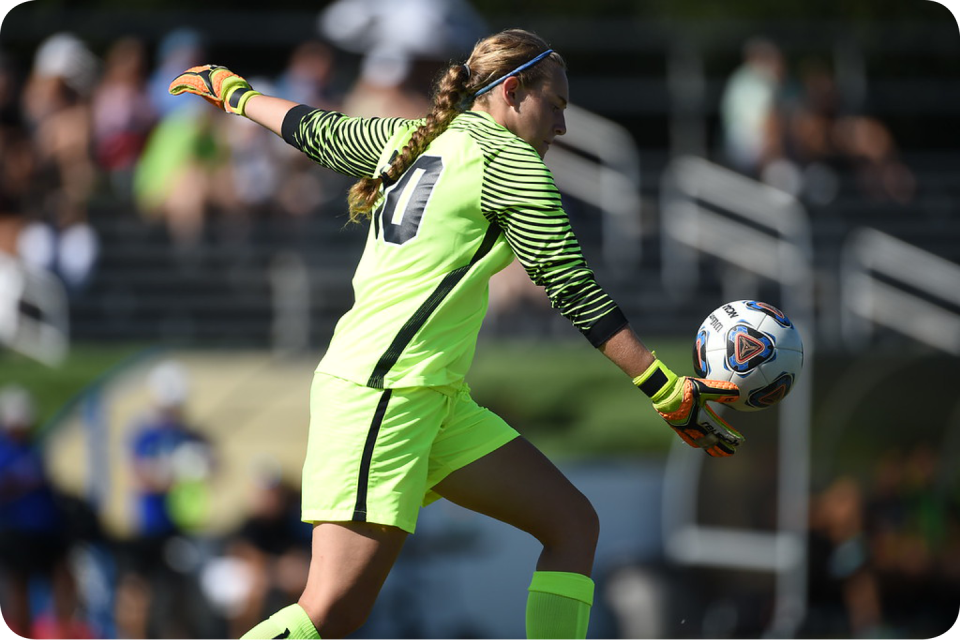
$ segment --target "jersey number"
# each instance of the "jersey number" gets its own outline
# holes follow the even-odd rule
[[[402,176],[399,181],[387,189],[384,201],[376,217],[382,232],[383,241],[400,246],[417,235],[423,214],[435,186],[443,169],[443,159],[438,156],[425,156],[421,155]]]

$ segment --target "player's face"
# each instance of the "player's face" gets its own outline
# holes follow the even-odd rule
[[[517,88],[517,102],[512,121],[508,127],[513,133],[534,147],[542,159],[556,136],[563,135],[566,131],[564,112],[568,104],[569,88],[565,71],[556,64],[550,64],[550,75],[538,85],[528,89]]]

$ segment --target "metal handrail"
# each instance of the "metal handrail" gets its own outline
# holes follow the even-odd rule
[[[560,190],[598,207],[602,214],[602,255],[607,266],[625,271],[638,265],[640,260],[641,218],[642,212],[639,153],[629,131],[616,123],[571,103],[566,112],[568,131],[546,157],[546,163],[553,173]]]
[[[39,268],[30,266],[11,255],[0,251],[0,344],[49,366],[58,366],[66,356],[69,348],[69,313],[67,293],[63,284],[55,275]],[[23,306],[34,309],[37,313],[24,313]]]
[[[841,324],[845,341],[853,348],[862,348],[868,341],[873,325],[881,325],[952,355],[960,355],[960,313],[954,309],[960,308],[960,266],[915,246],[872,228],[862,227],[852,231],[844,246],[841,261],[842,312]]]

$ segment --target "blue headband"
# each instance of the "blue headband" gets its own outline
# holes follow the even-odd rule
[[[487,92],[508,78],[517,74],[535,64],[553,52],[553,49],[548,49],[531,60],[525,63],[479,90],[473,94],[473,99]]]

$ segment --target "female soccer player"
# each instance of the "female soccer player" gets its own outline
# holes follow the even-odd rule
[[[348,194],[351,220],[370,220],[367,242],[354,278],[355,304],[341,319],[317,369],[311,391],[311,420],[303,478],[302,519],[314,524],[308,584],[299,600],[247,632],[247,638],[343,637],[363,624],[408,534],[413,533],[420,507],[442,497],[533,534],[544,545],[528,593],[526,623],[530,638],[585,638],[594,588],[590,577],[598,534],[598,517],[588,500],[532,445],[492,412],[475,404],[464,381],[486,308],[489,278],[517,257],[535,283],[545,288],[554,306],[599,350],[628,374],[685,442],[714,456],[733,455],[743,438],[704,404],[707,400],[729,402],[739,395],[735,384],[676,376],[642,344],[615,303],[605,294],[586,265],[551,174],[542,160],[556,136],[565,134],[564,110],[569,100],[565,61],[535,34],[512,28],[479,41],[465,64],[452,64],[439,78],[431,111],[424,119],[354,118],[260,94],[227,68],[207,65],[190,69],[172,82],[171,93],[193,92],[230,113],[242,115],[270,129],[323,166],[359,179]]]

